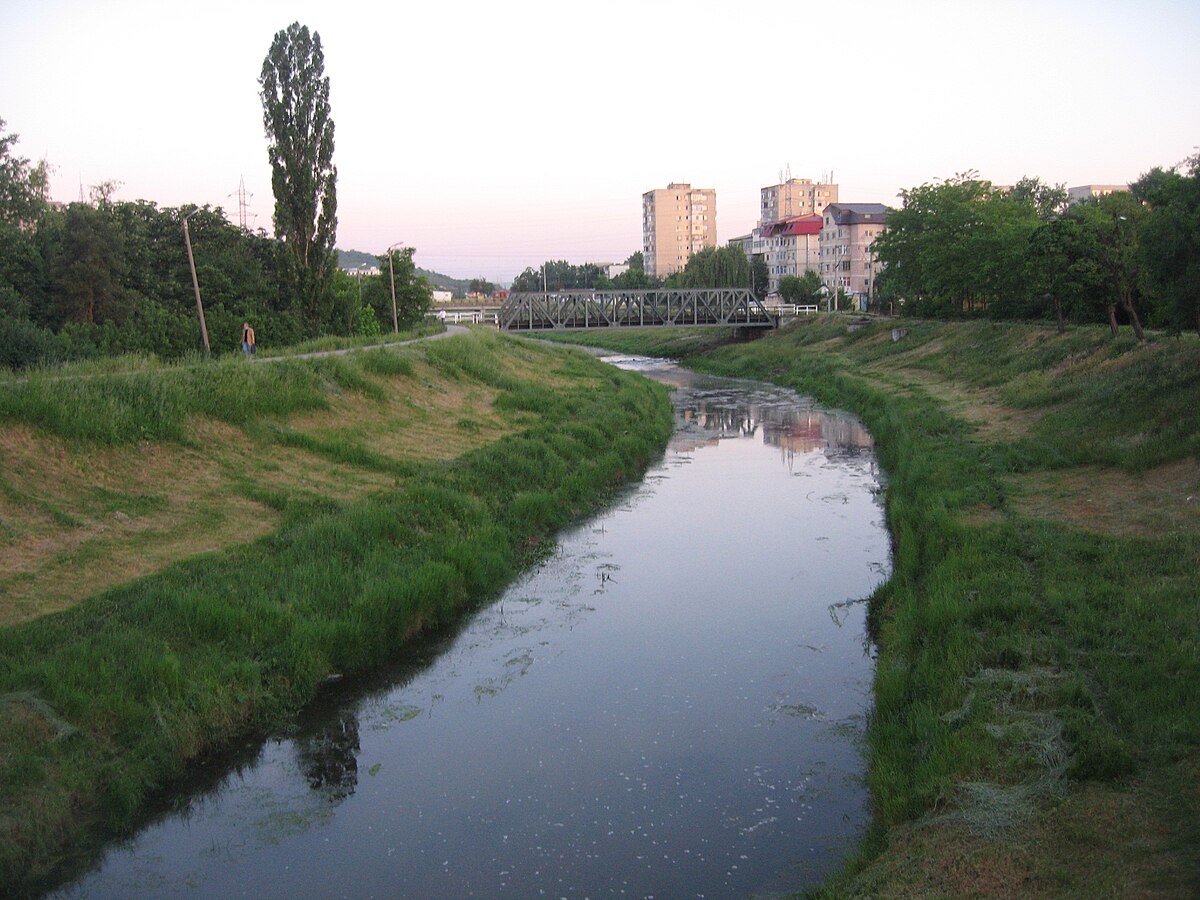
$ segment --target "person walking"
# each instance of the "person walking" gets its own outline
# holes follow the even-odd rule
[[[247,323],[243,323],[242,346],[243,351],[247,357],[251,357],[255,352],[255,346],[256,342],[254,329]]]

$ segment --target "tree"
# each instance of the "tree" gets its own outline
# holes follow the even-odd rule
[[[788,275],[781,278],[779,285],[779,293],[786,302],[806,305],[814,305],[819,303],[823,284],[819,275],[813,270],[809,269],[801,276]]]
[[[752,277],[752,292],[760,298],[766,295],[769,285],[769,273],[764,254],[753,254],[750,261]]]
[[[1064,184],[1048,185],[1036,177],[1023,176],[1008,193],[1009,200],[1032,203],[1036,209],[1039,218],[1045,222],[1058,217],[1067,207],[1068,193]]]
[[[380,275],[366,278],[363,285],[363,302],[374,309],[377,320],[386,324],[386,330],[392,330],[392,278],[394,273],[397,322],[401,328],[410,327],[418,323],[432,307],[432,292],[428,281],[423,277],[417,275],[413,257],[415,249],[411,247],[400,247],[390,252],[391,266],[389,270],[389,254],[377,256]],[[363,328],[361,321],[358,329],[360,333],[373,333]]]
[[[34,230],[46,210],[45,195],[48,167],[44,162],[33,167],[27,158],[16,156],[13,149],[19,137],[14,134],[4,134],[5,122],[0,118],[0,316],[10,316],[15,319],[25,319],[29,315],[31,298],[36,289],[36,282],[43,269]]]
[[[336,235],[336,168],[332,163],[335,125],[330,117],[329,80],[324,74],[324,61],[320,35],[295,22],[275,35],[259,78],[275,202],[273,224],[287,251],[292,292],[298,302],[309,332],[316,335],[331,315],[331,278],[336,265],[334,250]]]
[[[93,324],[123,319],[124,277],[125,271],[123,238],[108,210],[83,203],[71,203],[67,209],[57,234],[58,239],[50,263],[54,293],[53,308],[57,322],[82,322]]]
[[[625,260],[625,264],[631,270],[639,270],[644,271],[645,266],[644,261],[644,255],[642,251],[635,251]]]
[[[29,225],[35,222],[45,207],[49,168],[44,161],[33,167],[27,158],[15,156],[13,149],[19,138],[17,134],[3,134],[6,122],[0,118],[0,222],[18,226]]]
[[[1194,328],[1200,333],[1200,154],[1188,160],[1189,175],[1157,168],[1142,176],[1132,187],[1135,198],[1148,204],[1150,211],[1139,231],[1139,246],[1148,277],[1161,294],[1164,319],[1174,329]]]
[[[608,287],[612,289],[629,290],[639,290],[654,289],[661,286],[660,281],[646,272],[644,268],[632,266],[609,281]]]
[[[361,319],[360,312],[363,306],[360,296],[362,286],[360,277],[351,275],[340,269],[335,269],[331,283],[333,334],[355,335]]]
[[[684,269],[669,276],[667,282],[668,287],[685,288],[709,288],[732,287],[751,288],[751,262],[739,247],[727,245],[720,248],[706,247],[691,256]]]
[[[495,284],[482,278],[473,278],[469,284],[469,292],[487,295],[492,294],[496,289]]]
[[[573,265],[564,260],[551,261],[547,259],[538,270],[528,267],[514,279],[512,286],[513,292],[541,292],[544,286],[547,291],[583,290],[602,288],[609,283],[604,273],[597,265],[591,263]]]
[[[1130,192],[1119,192],[1073,206],[1071,213],[1089,233],[1094,242],[1095,262],[1103,276],[1103,298],[1110,327],[1115,336],[1118,332],[1116,309],[1118,305],[1124,310],[1139,341],[1144,339],[1140,318],[1135,305],[1142,277],[1141,254],[1137,240],[1138,225],[1146,215],[1145,207]]]
[[[1094,235],[1085,229],[1076,217],[1063,217],[1043,223],[1030,237],[1028,254],[1032,278],[1032,291],[1043,297],[1050,297],[1048,307],[1052,307],[1061,333],[1067,319],[1088,321],[1097,318],[1096,301],[1104,297],[1103,273],[1099,263],[1099,247]],[[1115,330],[1115,311],[1110,318]],[[1043,310],[1048,315],[1050,308]]]
[[[1010,317],[1024,314],[1029,293],[1025,253],[1028,239],[1039,224],[1038,197],[1052,206],[1057,195],[1034,179],[1023,179],[1022,190],[1006,194],[969,171],[949,179],[902,191],[903,206],[889,215],[887,228],[871,246],[886,269],[886,287],[905,299],[904,311],[916,315],[956,315],[986,310],[991,316]]]

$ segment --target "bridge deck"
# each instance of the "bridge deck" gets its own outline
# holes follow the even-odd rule
[[[582,329],[616,327],[709,326],[772,328],[777,326],[777,320],[748,289],[724,288],[720,289],[672,289],[616,291],[568,291],[541,293],[514,293],[502,304],[498,317],[499,328],[507,330]]]

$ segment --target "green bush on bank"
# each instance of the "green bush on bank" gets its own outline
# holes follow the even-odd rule
[[[645,468],[664,446],[673,421],[663,388],[590,359],[570,359],[568,366],[586,377],[569,385],[538,387],[540,418],[523,431],[447,463],[417,465],[402,488],[342,508],[314,507],[286,517],[281,531],[247,546],[201,557],[89,600],[65,612],[0,630],[0,695],[17,704],[30,695],[73,728],[72,737],[47,741],[39,724],[0,739],[0,884],[30,890],[60,865],[61,855],[93,842],[100,834],[129,828],[149,797],[181,776],[189,761],[296,711],[329,675],[372,667],[394,656],[406,638],[458,616],[466,606],[498,591],[557,529],[588,511],[618,483]],[[219,367],[209,387],[180,371],[135,376],[162,402],[148,405],[131,390],[89,386],[64,395],[41,383],[10,409],[26,415],[32,397],[113,396],[109,408],[147,416],[156,434],[175,436],[187,409],[223,410],[228,421],[319,405],[323,377],[357,386],[371,375],[351,361]],[[500,383],[499,356],[524,350],[499,338],[476,335],[441,342],[433,357],[471,362],[471,371]],[[89,425],[74,431],[62,415],[53,425],[78,439],[125,440],[126,435]],[[253,399],[258,390],[282,388],[283,399]],[[208,398],[187,398],[187,390],[210,391]]]

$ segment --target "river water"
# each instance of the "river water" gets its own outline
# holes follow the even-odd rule
[[[256,744],[209,770],[130,840],[110,847],[96,868],[55,894],[64,897],[739,897],[801,888],[818,882],[856,845],[869,817],[861,745],[873,669],[862,600],[888,574],[889,554],[871,438],[855,420],[770,385],[703,378],[660,361],[621,357],[613,362],[674,384],[678,428],[662,461],[611,508],[561,537],[555,553],[462,626],[421,642],[389,671],[331,687],[287,734]]]

